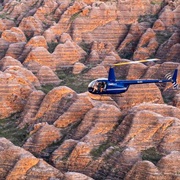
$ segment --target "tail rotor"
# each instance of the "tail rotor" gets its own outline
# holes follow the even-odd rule
[[[170,81],[171,82],[172,82],[174,89],[178,89],[177,78],[178,73],[178,69],[175,69],[174,73],[173,74],[172,76],[170,73],[169,73],[165,75],[166,79]]]

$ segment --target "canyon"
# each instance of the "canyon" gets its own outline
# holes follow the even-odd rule
[[[117,79],[163,79],[167,73],[171,73],[176,69],[180,70],[180,0],[59,0],[5,0],[0,2],[0,105],[0,180],[21,180],[25,179],[42,180],[90,180],[109,179],[142,180],[146,179],[161,180],[180,180],[180,90],[173,88],[172,83],[141,84],[130,86],[127,92],[115,95],[98,95],[90,94],[87,90],[88,84],[94,79],[108,76],[109,67],[116,63],[134,61],[142,59],[157,58],[161,61],[125,65],[114,67]],[[176,82],[180,82],[179,74]]]

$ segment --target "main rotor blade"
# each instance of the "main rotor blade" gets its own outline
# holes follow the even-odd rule
[[[120,63],[114,64],[114,66],[118,66],[130,64],[140,63],[145,62],[157,61],[161,59],[155,59],[157,58],[153,59],[148,59],[135,61],[126,62],[122,62]]]

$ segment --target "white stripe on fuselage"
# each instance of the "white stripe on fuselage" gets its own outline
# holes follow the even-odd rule
[[[106,89],[107,91],[110,90],[126,90],[128,88],[116,88],[112,89]]]

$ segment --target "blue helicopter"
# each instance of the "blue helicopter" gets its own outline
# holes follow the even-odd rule
[[[146,79],[128,80],[116,80],[114,69],[113,67],[110,67],[109,71],[108,78],[100,78],[92,81],[88,86],[88,91],[93,94],[118,94],[123,93],[127,91],[130,85],[137,84],[156,83],[161,83],[172,82],[173,85],[175,89],[179,88],[176,80],[177,78],[178,71],[176,68],[172,76],[168,74],[167,77],[167,79]],[[145,59],[147,60],[142,60],[136,61],[126,62],[115,64],[114,65],[114,66],[130,64],[146,62],[160,60],[158,59]]]

